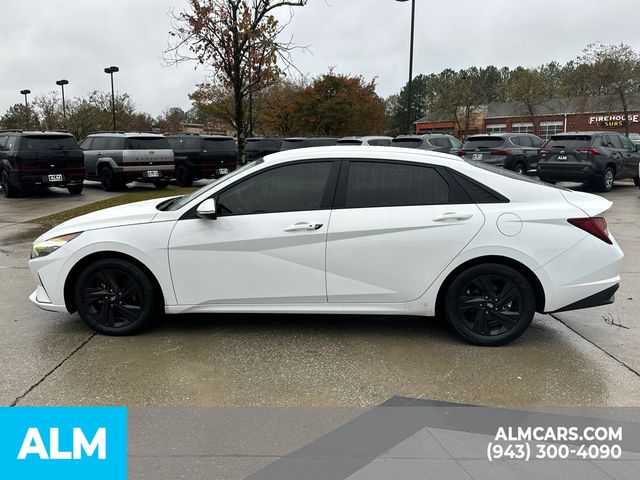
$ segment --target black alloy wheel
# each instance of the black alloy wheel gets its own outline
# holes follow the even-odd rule
[[[472,267],[459,275],[450,285],[446,298],[446,311],[448,320],[458,333],[468,341],[477,345],[490,346],[503,345],[519,337],[531,323],[535,312],[535,298],[528,280],[517,270],[501,264],[486,264]]]
[[[525,165],[521,162],[520,162],[516,164],[515,169],[514,171],[519,174],[524,175],[526,175],[527,170],[526,169]]]
[[[607,166],[604,171],[599,181],[598,187],[601,192],[608,192],[612,190],[614,183],[615,177],[615,173],[612,167]]]
[[[118,259],[104,259],[93,263],[80,274],[75,284],[75,305],[82,319],[92,328],[100,333],[111,335],[125,335],[137,332],[150,322],[156,309],[156,299],[153,286],[145,274],[136,266],[128,262]]]

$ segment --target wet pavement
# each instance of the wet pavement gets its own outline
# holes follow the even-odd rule
[[[139,336],[116,338],[95,335],[75,316],[40,311],[26,299],[35,286],[27,267],[30,244],[22,240],[6,241],[5,228],[27,229],[24,225],[0,227],[0,316],[2,364],[0,371],[0,405],[257,406],[372,406],[396,395],[479,405],[521,407],[569,406],[640,406],[640,379],[637,361],[640,300],[638,288],[640,253],[637,216],[640,211],[638,189],[623,183],[607,196],[616,202],[608,216],[610,228],[627,254],[621,293],[613,306],[552,316],[538,314],[528,332],[517,341],[503,348],[479,348],[462,343],[439,319],[356,316],[251,315],[183,315],[160,320],[156,328]],[[22,218],[0,199],[0,222],[15,223]],[[620,319],[628,329],[611,325],[600,318],[606,313]]]

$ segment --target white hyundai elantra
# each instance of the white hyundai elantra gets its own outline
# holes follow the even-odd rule
[[[619,282],[623,255],[601,216],[612,204],[600,197],[547,185],[517,174],[439,153],[384,147],[327,147],[302,149],[274,154],[252,163],[187,196],[147,201],[107,209],[66,221],[35,240],[30,266],[38,285],[30,298],[39,308],[60,312],[78,312],[85,322],[100,333],[115,335],[131,334],[152,323],[158,313],[215,312],[334,313],[445,316],[458,333],[468,341],[482,345],[500,345],[519,337],[530,324],[535,312],[555,312],[611,303]]]

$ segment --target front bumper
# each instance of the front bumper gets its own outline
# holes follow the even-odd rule
[[[29,296],[29,300],[35,305],[43,310],[55,312],[67,313],[68,311],[65,305],[56,305],[49,302],[44,301],[42,297],[41,298],[42,292],[40,291],[42,288],[42,286],[38,286],[38,288]]]

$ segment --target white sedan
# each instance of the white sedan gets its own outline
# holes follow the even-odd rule
[[[76,312],[97,332],[113,335],[131,334],[151,324],[158,313],[214,312],[333,313],[444,316],[463,338],[478,345],[500,345],[516,339],[526,330],[536,312],[552,312],[590,307],[612,302],[620,280],[623,255],[601,216],[612,204],[607,199],[539,183],[521,175],[434,152],[385,147],[336,147],[298,149],[274,154],[254,162],[187,196],[146,201],[102,210],[63,223],[35,240],[29,266],[38,284],[30,299],[45,311]]]

